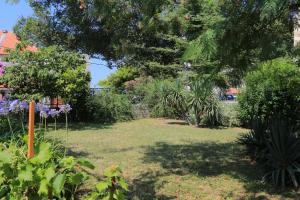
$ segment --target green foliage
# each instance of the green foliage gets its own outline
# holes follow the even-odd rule
[[[268,124],[267,122],[258,120],[256,124],[249,134],[243,136],[239,139],[239,143],[245,145],[246,149],[246,153],[254,160],[258,163],[265,172],[265,174],[263,178],[265,181],[272,182],[275,186],[279,186],[283,187],[288,186],[293,186],[298,189],[300,178],[300,156],[299,152],[300,148],[300,140],[294,128],[294,125],[289,122],[285,119],[278,118],[270,120]]]
[[[12,128],[14,133],[22,133],[22,123],[24,123],[20,120],[25,117],[18,114],[11,114],[8,116],[0,116],[0,137],[3,137],[11,135],[9,133],[11,132],[9,122],[10,122]],[[7,118],[8,117],[10,118]]]
[[[100,81],[99,84],[101,86],[111,87],[119,89],[124,89],[125,85],[123,84],[128,81],[133,80],[138,77],[138,72],[136,68],[130,67],[120,67],[116,72],[109,75],[106,80]]]
[[[170,91],[176,91],[176,87],[181,87],[171,80],[154,80],[150,78],[146,79],[142,79],[137,81],[133,87],[129,91],[128,89],[128,94],[132,100],[135,105],[144,105],[150,113],[150,117],[166,117],[173,118],[180,117],[182,113],[180,109],[174,107],[166,104],[166,98]]]
[[[103,55],[107,61],[121,61],[120,66],[125,64],[135,67],[139,67],[143,73],[157,77],[176,77],[178,72],[183,70],[183,61],[193,61],[192,67],[194,71],[200,71],[204,68],[209,69],[210,73],[224,71],[228,72],[232,84],[241,84],[241,79],[248,70],[254,68],[259,62],[290,54],[292,47],[292,33],[294,22],[291,16],[291,11],[300,6],[298,0],[281,1],[277,0],[225,1],[209,0],[175,1],[167,0],[163,1],[157,0],[151,1],[147,0],[135,1],[116,0],[112,1],[103,0],[93,1],[54,1],[44,0],[36,1],[30,0],[29,2],[34,11],[34,16],[20,19],[14,30],[22,39],[32,41],[43,46],[58,44],[74,50],[78,50],[90,55]]]
[[[270,130],[270,142],[266,143],[267,147],[266,160],[263,164],[267,167],[267,172],[264,178],[272,180],[274,185],[281,185],[283,188],[287,185],[293,185],[296,189],[299,185],[300,177],[300,142],[300,138],[296,137],[294,131],[291,126],[285,122],[279,121],[274,121]]]
[[[212,97],[210,100],[210,104],[207,105],[206,111],[204,115],[203,116],[202,123],[207,125],[214,126],[222,125],[223,120],[222,120],[224,116],[223,115],[222,108],[221,108],[219,100],[215,97]]]
[[[237,102],[229,102],[231,103],[225,102],[221,102],[220,104],[221,114],[222,112],[221,123],[222,125],[228,127],[237,127],[241,125],[240,121],[239,110],[239,106]]]
[[[200,77],[191,82],[190,88],[190,92],[188,94],[187,101],[189,109],[191,109],[193,113],[194,113],[196,126],[199,126],[203,116],[206,112],[209,115],[208,111],[215,111],[216,107],[214,109],[210,110],[212,104],[210,103],[214,100],[213,91],[213,84],[208,78]],[[218,116],[216,115],[214,114],[214,116]]]
[[[1,176],[0,177],[0,190],[1,198],[5,197],[11,199],[50,199],[54,198],[63,199],[73,199],[75,196],[78,188],[82,183],[88,179],[88,175],[84,172],[84,168],[94,169],[93,165],[87,161],[81,161],[71,157],[62,157],[60,153],[53,148],[50,143],[42,142],[37,142],[35,149],[36,156],[28,160],[26,156],[27,149],[27,145],[19,140],[13,140],[1,144],[0,159]]]
[[[272,60],[262,64],[257,70],[248,74],[245,80],[245,87],[239,98],[241,117],[246,123],[250,124],[252,119],[259,118],[267,120],[271,117],[279,115],[291,120],[294,124],[299,119],[300,105],[300,73],[298,67],[286,59],[280,58],[278,59]]]
[[[105,91],[101,91],[88,99],[87,105],[87,109],[89,114],[89,119],[93,122],[107,122],[107,123],[119,121],[124,121],[133,119],[133,110],[132,105],[128,98],[125,94],[119,94],[112,91],[107,92]]]
[[[22,49],[18,49],[10,52],[10,56],[6,58],[10,62],[14,63],[14,65],[6,67],[5,73],[1,78],[1,82],[8,84],[9,88],[13,88],[12,95],[21,99],[25,98],[29,99],[31,98],[36,99],[47,96],[51,97],[55,97],[59,96],[65,99],[69,102],[73,101],[77,95],[86,90],[88,90],[88,84],[90,80],[90,76],[86,69],[86,63],[84,58],[80,54],[66,51],[60,47],[56,46],[50,46],[52,47],[42,48],[37,52],[22,51]]]
[[[110,200],[124,200],[125,198],[124,192],[128,192],[128,186],[125,180],[122,175],[122,171],[120,167],[116,166],[111,166],[113,167],[107,168],[104,172],[104,180],[100,182],[96,185],[96,192],[93,192],[88,199],[89,200],[95,200],[101,198],[101,199]]]
[[[162,91],[164,91],[163,95],[159,97],[165,107],[166,106],[172,108],[175,112],[178,117],[185,120],[190,124],[195,123],[196,127],[200,125],[201,121],[208,125],[220,125],[222,121],[222,111],[219,104],[219,101],[213,91],[214,84],[211,78],[203,76],[204,77],[198,77],[189,84],[185,86],[180,80],[173,82],[173,87],[162,85]]]
[[[259,119],[256,120],[252,122],[252,127],[249,133],[243,135],[238,139],[238,143],[245,146],[245,154],[247,155],[253,160],[259,161],[264,159],[264,152],[266,140],[266,132],[267,126],[266,122],[263,121]]]
[[[187,116],[188,108],[186,97],[186,94],[183,86],[179,80],[176,80],[176,81],[171,87],[167,88],[167,86],[162,83],[161,88],[162,94],[162,98],[163,103],[166,108],[169,107],[174,109],[179,117],[186,120],[190,123],[189,117]]]

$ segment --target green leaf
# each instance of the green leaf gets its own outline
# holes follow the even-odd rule
[[[5,197],[8,193],[10,191],[9,186],[5,185],[2,185],[0,188],[0,198],[1,198]]]
[[[86,176],[82,173],[76,173],[78,174],[73,174],[75,175],[71,176],[70,180],[72,181],[70,183],[73,185],[78,185],[82,183],[83,183],[84,179],[85,181]]]
[[[34,164],[43,164],[50,160],[52,156],[52,152],[50,148],[52,146],[48,143],[41,143],[39,147],[39,151],[36,156],[30,159],[30,162]]]
[[[6,151],[0,151],[0,162],[3,163],[10,163],[12,158],[12,157],[11,153],[10,153]]]
[[[44,180],[41,180],[38,192],[39,195],[47,195],[48,193],[48,181],[46,179],[42,179]]]
[[[124,200],[125,199],[124,195],[120,190],[116,190],[116,194],[115,192],[114,197],[116,200]]]
[[[90,161],[83,159],[79,159],[77,160],[78,164],[80,164],[82,166],[86,167],[90,169],[95,169],[95,167]]]
[[[60,175],[56,176],[55,180],[54,178],[53,187],[54,191],[57,196],[60,196],[60,194],[62,191],[63,190],[66,178],[66,175],[64,174],[58,174]]]
[[[128,190],[128,185],[125,180],[124,178],[120,178],[120,180],[118,181],[122,189],[126,190],[127,192]]]
[[[27,165],[25,170],[20,170],[18,175],[18,179],[21,181],[32,181],[33,179],[33,172],[32,174],[33,168],[29,165]]]
[[[70,156],[68,157],[63,157],[65,158],[61,159],[60,164],[64,167],[68,169],[69,169],[73,168],[75,164],[75,160],[74,157]]]
[[[94,192],[88,197],[88,199],[86,200],[97,200],[99,195],[98,193]]]
[[[5,179],[4,176],[4,172],[2,170],[0,173],[0,185],[2,185]]]
[[[52,181],[51,180],[55,175],[55,171],[53,166],[50,167],[45,170],[45,176],[48,182]]]
[[[99,182],[96,186],[97,191],[99,191],[101,193],[105,191],[107,188],[108,190],[109,184],[109,183],[105,181],[101,181],[103,182]]]

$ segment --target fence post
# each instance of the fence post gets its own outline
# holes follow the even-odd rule
[[[34,121],[35,109],[35,102],[33,101],[31,101],[29,107],[29,117],[28,134],[28,153],[27,155],[28,159],[32,158],[34,155],[34,127],[35,119]]]

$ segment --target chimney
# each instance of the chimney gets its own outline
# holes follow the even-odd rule
[[[4,33],[0,35],[0,49],[2,46],[2,44],[6,37],[6,34],[9,32],[7,30],[3,30],[2,33]]]

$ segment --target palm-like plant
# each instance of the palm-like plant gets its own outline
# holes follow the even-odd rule
[[[221,108],[219,104],[219,101],[213,94],[208,101],[210,102],[207,106],[205,110],[205,114],[206,124],[214,126],[222,124],[222,119],[223,113]]]
[[[252,123],[252,128],[249,133],[243,135],[238,139],[238,143],[245,146],[245,154],[247,154],[251,159],[251,160],[259,162],[264,160],[265,158],[265,154],[266,150],[265,149],[266,145],[266,140],[268,133],[268,127],[267,122],[261,119],[254,119]]]
[[[299,186],[300,176],[300,139],[296,137],[291,126],[287,123],[281,120],[273,120],[270,130],[269,140],[266,143],[267,149],[266,160],[262,163],[266,168],[267,172],[264,177],[265,179],[270,180],[276,185],[280,185],[284,188],[287,184],[292,185],[297,188]]]
[[[203,116],[210,104],[210,100],[213,96],[213,85],[211,81],[207,79],[201,78],[203,79],[198,79],[192,82],[190,86],[190,90],[187,103],[188,107],[194,111],[196,122],[196,126],[199,126],[201,121],[202,116]]]
[[[174,87],[169,88],[164,85],[161,86],[162,99],[164,104],[169,106],[175,109],[178,114],[179,115],[190,124],[190,120],[188,114],[188,109],[186,101],[186,96],[184,93],[184,88],[180,81],[178,80],[177,80],[174,85]]]

